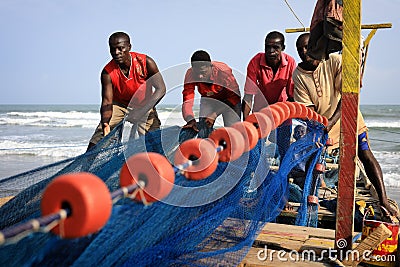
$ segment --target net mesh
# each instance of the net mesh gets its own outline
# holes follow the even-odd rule
[[[314,165],[322,148],[315,146],[316,139],[324,138],[322,127],[315,124],[310,124],[307,136],[291,145],[277,172],[270,171],[271,152],[264,140],[260,140],[255,148],[245,153],[238,160],[227,163],[219,163],[216,171],[208,178],[198,181],[187,180],[183,175],[177,173],[174,187],[170,194],[162,201],[147,206],[124,198],[113,205],[112,214],[106,225],[98,232],[85,237],[73,239],[62,239],[50,233],[32,233],[15,243],[0,246],[0,266],[91,266],[95,264],[99,266],[214,266],[218,265],[234,266],[240,263],[265,223],[273,221],[280,213],[288,198],[288,186],[287,177],[291,169],[300,162],[311,158]],[[48,183],[61,174],[77,172],[90,172],[101,178],[106,184],[111,192],[119,189],[119,172],[126,159],[131,155],[141,152],[157,152],[168,158],[171,162],[175,151],[183,140],[195,137],[195,133],[190,130],[184,130],[179,127],[171,127],[150,133],[141,138],[120,143],[125,131],[123,122],[92,150],[80,156],[55,163],[0,181],[1,197],[16,195],[13,199],[0,208],[0,229],[14,225],[40,216],[40,206],[41,196]],[[307,218],[307,209],[306,196],[311,193],[307,180],[312,180],[312,175],[308,173],[304,190],[303,201],[297,223],[305,225]]]

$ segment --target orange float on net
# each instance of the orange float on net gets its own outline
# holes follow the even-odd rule
[[[278,102],[274,104],[273,105],[273,106],[277,106],[280,107],[284,114],[284,116],[280,118],[282,119],[281,124],[282,123],[286,120],[290,118],[290,113],[291,113],[290,109],[288,105],[288,103],[291,103],[289,102]],[[284,118],[286,119],[283,120],[283,118]]]
[[[317,121],[325,126],[324,121],[325,123],[324,119],[325,117],[320,114],[318,114],[318,119],[317,117],[318,120]]]
[[[243,121],[241,122],[237,122],[231,125],[231,127],[239,131],[242,135],[244,139],[245,145],[244,153],[245,152],[249,151],[252,149],[256,146],[259,139],[258,134],[258,132],[255,126],[251,123],[247,121]]]
[[[305,105],[297,102],[293,102],[293,104],[296,108],[297,112],[296,110],[297,118],[305,120],[306,118],[307,120],[308,109]]]
[[[267,109],[269,109],[271,113],[274,120],[274,129],[276,128],[283,123],[286,119],[287,114],[285,114],[285,111],[279,106],[274,104],[260,110],[260,112],[264,112],[265,114],[269,114],[268,113]]]
[[[317,163],[315,166],[314,170],[315,168],[315,172],[316,171],[320,173],[326,172],[325,171],[325,165],[321,163]]]
[[[244,120],[251,123],[252,123],[258,131],[258,135],[259,139],[264,138],[266,138],[270,133],[272,129],[273,125],[272,119],[267,115],[261,112],[255,112],[251,114]]]
[[[137,201],[148,202],[153,202],[158,201],[167,196],[174,187],[175,173],[171,164],[163,155],[152,152],[142,152],[134,155],[127,159],[120,171],[120,186],[125,187],[136,184],[140,181],[144,183],[144,187],[141,189],[144,194],[137,193],[134,199]]]
[[[271,130],[275,129],[281,124],[282,120],[283,112],[282,110],[278,110],[278,108],[270,108],[273,106],[269,106],[264,108],[259,111],[260,112],[268,116],[268,117],[271,122]]]
[[[174,161],[175,166],[186,164],[189,160],[193,162],[193,164],[183,170],[183,174],[186,178],[194,180],[199,180],[204,179],[211,175],[216,169],[218,165],[218,157],[216,149],[214,142],[209,139],[204,139],[199,138],[195,139],[190,139],[182,143],[177,150],[175,154]]]
[[[321,114],[322,120],[321,122],[325,127],[328,126],[328,122],[329,124],[328,119],[328,118],[322,115]]]
[[[310,108],[306,107],[307,111],[306,115],[307,113],[306,117],[308,120],[312,120],[313,119],[313,115],[314,111]]]
[[[332,138],[327,138],[326,144],[324,145],[329,146],[333,146],[334,143]]]
[[[285,102],[287,106],[289,109],[289,118],[297,118],[297,109],[295,104],[293,103],[295,102]]]
[[[280,125],[287,119],[287,115],[283,109],[278,105],[274,105],[276,104],[269,106],[273,115],[274,115],[274,111],[275,112],[279,114],[279,121],[278,118],[275,122],[276,129],[279,125]]]
[[[110,192],[104,182],[92,173],[81,172],[77,173],[64,174],[56,178],[48,185],[43,194],[41,204],[42,215],[44,216],[56,213],[63,209],[69,211],[69,215],[65,220],[61,220],[59,224],[51,230],[55,234],[65,238],[76,238],[83,237],[98,231],[106,224],[111,214],[112,206],[112,201]]]
[[[310,194],[307,198],[307,202],[311,204],[319,204],[319,200],[317,196],[311,195]]]
[[[231,127],[224,127],[214,130],[208,137],[214,142],[216,146],[222,146],[223,150],[219,152],[219,161],[226,162],[233,161],[239,158],[243,153],[245,149],[245,143],[244,138],[241,133],[237,130]]]
[[[312,111],[312,115],[311,120],[315,121],[316,122],[320,122],[321,119],[319,114],[317,112],[313,111]]]

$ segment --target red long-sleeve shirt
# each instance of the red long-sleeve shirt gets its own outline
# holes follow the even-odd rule
[[[224,63],[215,61],[212,61],[212,73],[210,79],[212,83],[198,82],[194,76],[192,68],[187,70],[184,81],[184,88],[182,92],[183,96],[182,114],[184,119],[187,121],[194,118],[193,108],[195,93],[195,89],[197,86],[198,91],[202,97],[207,97],[230,103],[233,107],[240,102],[240,95],[239,86],[234,76],[230,67]]]

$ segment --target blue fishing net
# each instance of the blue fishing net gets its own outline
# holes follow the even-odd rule
[[[270,172],[270,154],[265,140],[260,140],[255,148],[245,153],[237,160],[227,163],[221,162],[214,173],[204,180],[192,181],[177,173],[174,187],[168,196],[161,201],[146,205],[123,198],[113,205],[112,214],[106,225],[98,232],[85,237],[73,239],[62,239],[50,233],[33,233],[23,238],[18,242],[0,246],[0,266],[187,266],[235,266],[241,262],[265,223],[272,221],[279,215],[287,200],[289,191],[287,177],[291,169],[302,160],[309,159],[310,155],[318,156],[318,149],[314,147],[316,135],[322,136],[322,128],[311,126],[307,138],[292,144],[282,162],[278,172]],[[173,162],[174,153],[183,140],[195,137],[196,133],[176,127],[171,127],[150,133],[138,139],[122,142],[125,124],[121,123],[92,150],[82,155],[37,169],[0,181],[1,196],[16,195],[13,199],[0,208],[0,229],[24,222],[30,219],[40,217],[40,203],[42,194],[49,182],[61,174],[77,172],[90,172],[101,178],[106,184],[111,192],[119,189],[119,172],[126,159],[133,154],[146,151],[160,153]],[[310,188],[304,187],[305,195],[310,193]],[[307,148],[307,153],[300,153]]]

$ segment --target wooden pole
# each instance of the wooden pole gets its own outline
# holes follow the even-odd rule
[[[356,166],[357,144],[357,121],[359,105],[360,75],[360,49],[361,27],[361,0],[347,0],[343,2],[343,52],[342,75],[341,125],[340,136],[340,157],[337,212],[336,231],[336,248],[343,252],[338,255],[345,255],[345,252],[352,249],[352,235],[354,227],[353,223],[354,215],[355,183]]]

